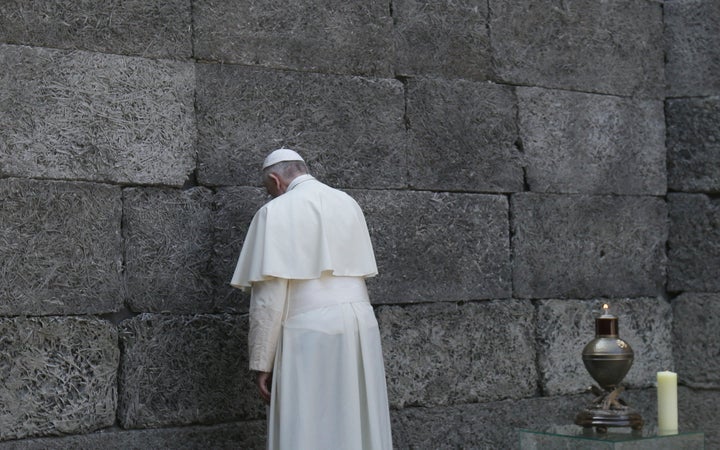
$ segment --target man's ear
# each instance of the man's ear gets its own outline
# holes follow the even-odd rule
[[[271,173],[268,175],[271,180],[272,185],[279,191],[281,185],[281,181],[280,177],[276,174],[275,173]]]
[[[276,197],[284,193],[284,184],[282,178],[278,175],[274,173],[269,173],[267,179],[266,184],[266,188],[272,197]]]

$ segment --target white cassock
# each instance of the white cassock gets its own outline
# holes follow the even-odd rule
[[[378,325],[365,286],[364,278],[376,275],[377,269],[368,230],[360,207],[351,197],[318,181],[308,174],[294,179],[285,193],[269,202],[257,212],[250,226],[230,285],[240,288],[251,287],[249,350],[251,370],[273,372],[272,392],[268,418],[268,449],[294,450],[391,449],[392,445],[386,383]]]

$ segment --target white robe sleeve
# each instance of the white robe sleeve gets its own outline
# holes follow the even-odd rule
[[[287,296],[288,280],[280,278],[270,278],[264,281],[252,283],[251,300],[249,314],[249,334],[248,339],[249,361],[250,370],[268,372],[273,371],[274,358],[281,331],[283,313]]]

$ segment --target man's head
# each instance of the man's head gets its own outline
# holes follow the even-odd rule
[[[281,148],[270,153],[265,159],[263,166],[263,182],[269,194],[274,198],[285,193],[289,184],[298,176],[309,173],[307,167],[301,156],[296,152],[289,149]]]

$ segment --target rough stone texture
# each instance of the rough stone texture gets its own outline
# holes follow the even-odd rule
[[[514,195],[511,200],[514,296],[522,298],[590,298],[596,296],[620,297],[655,296],[664,292],[666,262],[665,245],[667,238],[667,208],[663,199],[652,197],[570,196],[525,193]]]
[[[196,58],[234,63],[317,72],[374,75],[389,78],[392,74],[392,19],[387,1],[375,0],[368,2],[336,2],[328,0],[306,0],[295,2],[272,0],[260,0],[240,3],[226,0],[201,0],[193,2],[194,22],[194,49]]]
[[[717,197],[665,195],[661,150],[667,148],[671,191],[718,194],[718,5],[711,0],[630,0],[523,2],[513,0],[424,2],[412,0],[360,4],[245,2],[214,0],[86,0],[53,2],[5,0],[0,9],[0,317],[15,330],[0,329],[0,397],[0,441],[33,427],[74,435],[3,441],[0,448],[264,448],[264,411],[247,369],[245,316],[133,315],[123,296],[137,309],[242,313],[248,296],[227,286],[251,216],[267,198],[260,187],[259,166],[267,151],[285,145],[299,148],[319,178],[356,196],[366,210],[382,273],[368,282],[383,329],[393,403],[404,408],[392,411],[396,448],[516,448],[518,427],[568,426],[593,395],[568,392],[564,383],[591,383],[583,368],[564,367],[593,334],[584,307],[608,298],[621,309],[621,335],[634,346],[637,360],[627,379],[631,386],[652,386],[655,371],[674,364],[681,377],[680,396],[680,429],[706,431],[710,448],[720,447],[719,388],[713,373],[700,373],[702,357],[709,372],[716,372],[715,296],[720,292]],[[23,402],[41,399],[44,410],[73,415],[80,371],[87,380],[121,388],[123,403],[89,400],[81,421],[67,422],[30,411]],[[45,325],[55,318],[22,319],[22,315],[95,314],[122,325],[124,356],[119,364],[116,339],[75,331],[76,317],[58,318],[67,332]],[[110,341],[117,360],[102,372],[55,363],[63,355],[95,361],[87,349],[101,346]],[[657,413],[654,387],[623,393],[652,429]],[[670,340],[665,289],[665,244],[675,260],[669,286],[675,309],[675,336]],[[20,378],[5,375],[35,364],[51,375],[27,376],[32,392],[13,388]],[[53,352],[40,339],[72,342],[80,351]],[[666,95],[667,146],[663,143],[657,101]],[[169,273],[194,273],[198,264],[205,269],[200,279],[170,280]],[[125,241],[121,241],[121,190],[127,191]],[[518,349],[508,362],[496,356],[509,345]],[[89,330],[114,328],[93,318]],[[705,307],[706,317],[685,313],[691,307]],[[667,85],[663,75],[663,45],[668,56]],[[667,202],[673,210],[668,241]],[[669,341],[675,348],[675,359],[668,359]],[[666,41],[662,35],[662,10],[666,19]],[[563,397],[544,397],[557,388]],[[614,158],[623,164],[601,166]]]
[[[464,78],[478,80],[490,79],[492,67],[488,22],[488,1],[472,0],[432,2],[413,0],[396,0],[391,3],[394,22],[395,70],[398,75],[415,75],[430,74],[453,78]]]
[[[560,433],[578,433],[582,429],[573,423],[575,415],[593,400],[592,395],[573,395],[568,396],[510,400],[479,404],[471,404],[440,408],[409,408],[392,413],[393,443],[396,448],[439,449],[503,449],[518,448],[518,429],[554,431]],[[680,386],[678,395],[679,405],[679,425],[681,431],[704,431],[706,448],[717,448],[720,427],[716,411],[720,393],[713,391],[692,391]],[[628,404],[639,412],[645,422],[644,431],[648,433],[657,433],[656,389],[626,390],[622,397]],[[630,432],[630,428],[620,428],[618,432]]]
[[[584,396],[568,396],[566,397],[549,397],[519,400],[510,400],[479,404],[470,404],[440,408],[410,408],[395,412],[392,416],[393,434],[393,445],[399,449],[509,449],[518,448],[518,428],[537,429],[559,424],[572,424],[574,416],[584,405]]]
[[[380,275],[369,280],[368,287],[373,303],[395,303],[506,298],[511,294],[510,278],[509,229],[507,211],[508,207],[506,197],[489,195],[388,191],[350,191],[364,210],[374,248]]]
[[[249,304],[249,291],[243,291],[233,288],[229,285],[248,229],[255,212],[270,198],[264,188],[234,187],[218,189],[213,201],[213,231],[214,241],[212,266],[214,277],[212,281],[216,288],[215,295],[215,302],[224,305],[226,309],[232,308],[238,310],[247,311]]]
[[[667,288],[671,291],[712,292],[720,291],[720,199],[712,198],[702,194],[668,194],[670,228],[668,243],[668,277]]]
[[[198,187],[187,190],[178,190],[155,188],[132,188],[124,190],[124,205],[123,232],[125,240],[125,277],[128,294],[128,304],[135,312],[163,312],[184,313],[213,312],[221,307],[214,302],[214,287],[211,276],[211,267],[213,239],[211,225],[212,192],[207,188]]]
[[[227,315],[199,315],[191,316],[152,314],[146,313],[120,323],[122,358],[120,370],[118,417],[123,428],[149,428],[182,424],[222,422],[241,419],[256,419],[264,416],[264,406],[257,395],[253,377],[248,369],[247,344],[247,318]]]
[[[720,436],[720,421],[717,415],[717,403],[720,398],[720,392],[693,390],[680,385],[678,389],[678,418],[680,432],[704,432],[706,449],[718,448],[717,443]],[[640,413],[644,421],[643,431],[649,434],[657,433],[657,389],[653,388],[647,389],[625,391],[621,396],[632,407]],[[592,396],[586,397],[591,400]]]
[[[696,387],[720,389],[720,293],[705,294],[691,293],[686,293],[672,300],[673,312],[673,348],[676,367],[681,383]]]
[[[261,164],[267,153],[282,146],[298,150],[306,160],[313,174],[329,184],[340,187],[386,188],[404,186],[406,174],[405,153],[404,101],[402,83],[393,80],[262,70],[238,66],[198,64],[198,91],[197,95],[199,138],[199,181],[211,185],[259,185]]]
[[[182,185],[195,168],[194,85],[195,81],[194,65],[186,63],[76,51],[72,52],[17,46],[0,45],[0,123],[0,175],[150,184]]]
[[[663,39],[662,2],[647,0],[610,0],[606,1],[584,0],[569,2],[524,2],[512,0],[491,1],[491,40],[499,78],[504,82],[602,93],[660,98],[663,93]]]
[[[647,389],[635,389],[625,390],[622,394],[621,398],[631,407],[639,413],[643,420],[643,433],[652,434],[657,434],[657,389],[653,388]],[[695,428],[689,428],[684,416],[685,411],[680,407],[678,408],[679,414],[679,422],[680,432],[689,431],[699,431]],[[592,402],[596,397],[589,393],[584,396],[582,407],[583,409]],[[683,395],[683,388],[679,386],[678,393],[678,399],[679,403]],[[630,428],[619,428],[617,431],[631,433]],[[570,430],[577,429],[577,425],[570,425]],[[654,373],[653,379],[657,377]]]
[[[684,0],[682,1],[665,1],[664,8],[666,63],[665,68],[667,83],[667,95],[672,96],[696,96],[720,94],[720,35],[720,3],[714,0]]]
[[[407,87],[407,115],[410,144],[408,149],[409,177],[411,186],[421,189],[493,192],[514,192],[523,190],[523,172],[516,146],[518,135],[516,122],[517,110],[516,98],[512,88],[493,84],[464,81],[445,81],[429,79],[409,80]]]
[[[669,303],[662,299],[639,298],[635,299],[607,299],[592,301],[568,300],[546,300],[539,303],[537,324],[538,346],[538,363],[543,393],[551,395],[558,395],[585,391],[590,386],[597,383],[585,368],[582,359],[582,352],[585,346],[595,338],[595,319],[600,313],[603,302],[609,303],[611,314],[618,316],[619,336],[633,348],[635,356],[632,366],[623,381],[622,385],[638,388],[654,386],[656,371],[673,369],[671,310]]]
[[[94,314],[115,311],[121,307],[123,299],[121,276],[122,253],[120,232],[121,210],[120,188],[105,185],[80,182],[75,183],[13,179],[1,179],[0,184],[0,258],[0,315]]]
[[[715,449],[720,448],[720,417],[718,414],[718,404],[720,404],[720,391],[716,390],[696,390],[680,386],[678,389],[678,405],[679,425],[680,431],[702,431],[705,435],[705,449]]]
[[[668,184],[671,189],[681,191],[696,191],[720,193],[720,126],[720,97],[711,97],[698,99],[671,99],[666,101],[667,139],[667,158]]]
[[[191,0],[84,0],[76,1],[16,0],[4,0],[0,5],[0,42],[60,48],[89,50],[105,53],[125,54],[152,57],[187,58],[192,54],[191,30]]]
[[[107,322],[95,318],[61,317],[31,318],[18,317],[14,318],[0,318],[0,413],[0,440],[14,439],[32,436],[55,435],[70,433],[85,433],[114,424],[117,397],[116,382],[116,370],[119,358],[116,329]]]
[[[535,364],[534,333],[534,309],[528,301],[501,300],[489,302],[457,304],[453,303],[439,303],[405,306],[387,306],[378,308],[377,314],[383,343],[389,399],[392,407],[449,405],[463,403],[485,402],[506,398],[530,397],[535,393],[537,376]]]
[[[537,88],[517,88],[520,129],[527,166],[527,180],[530,190],[536,192],[638,195],[664,195],[666,191],[665,136],[665,120],[662,102]]]
[[[172,428],[122,431],[114,429],[110,429],[91,434],[71,436],[59,438],[42,438],[0,443],[0,450],[66,450],[89,449],[123,450],[134,449],[162,449],[185,450],[207,449],[218,450],[260,450],[265,449],[265,420],[249,422],[240,422],[209,426],[196,426]]]

